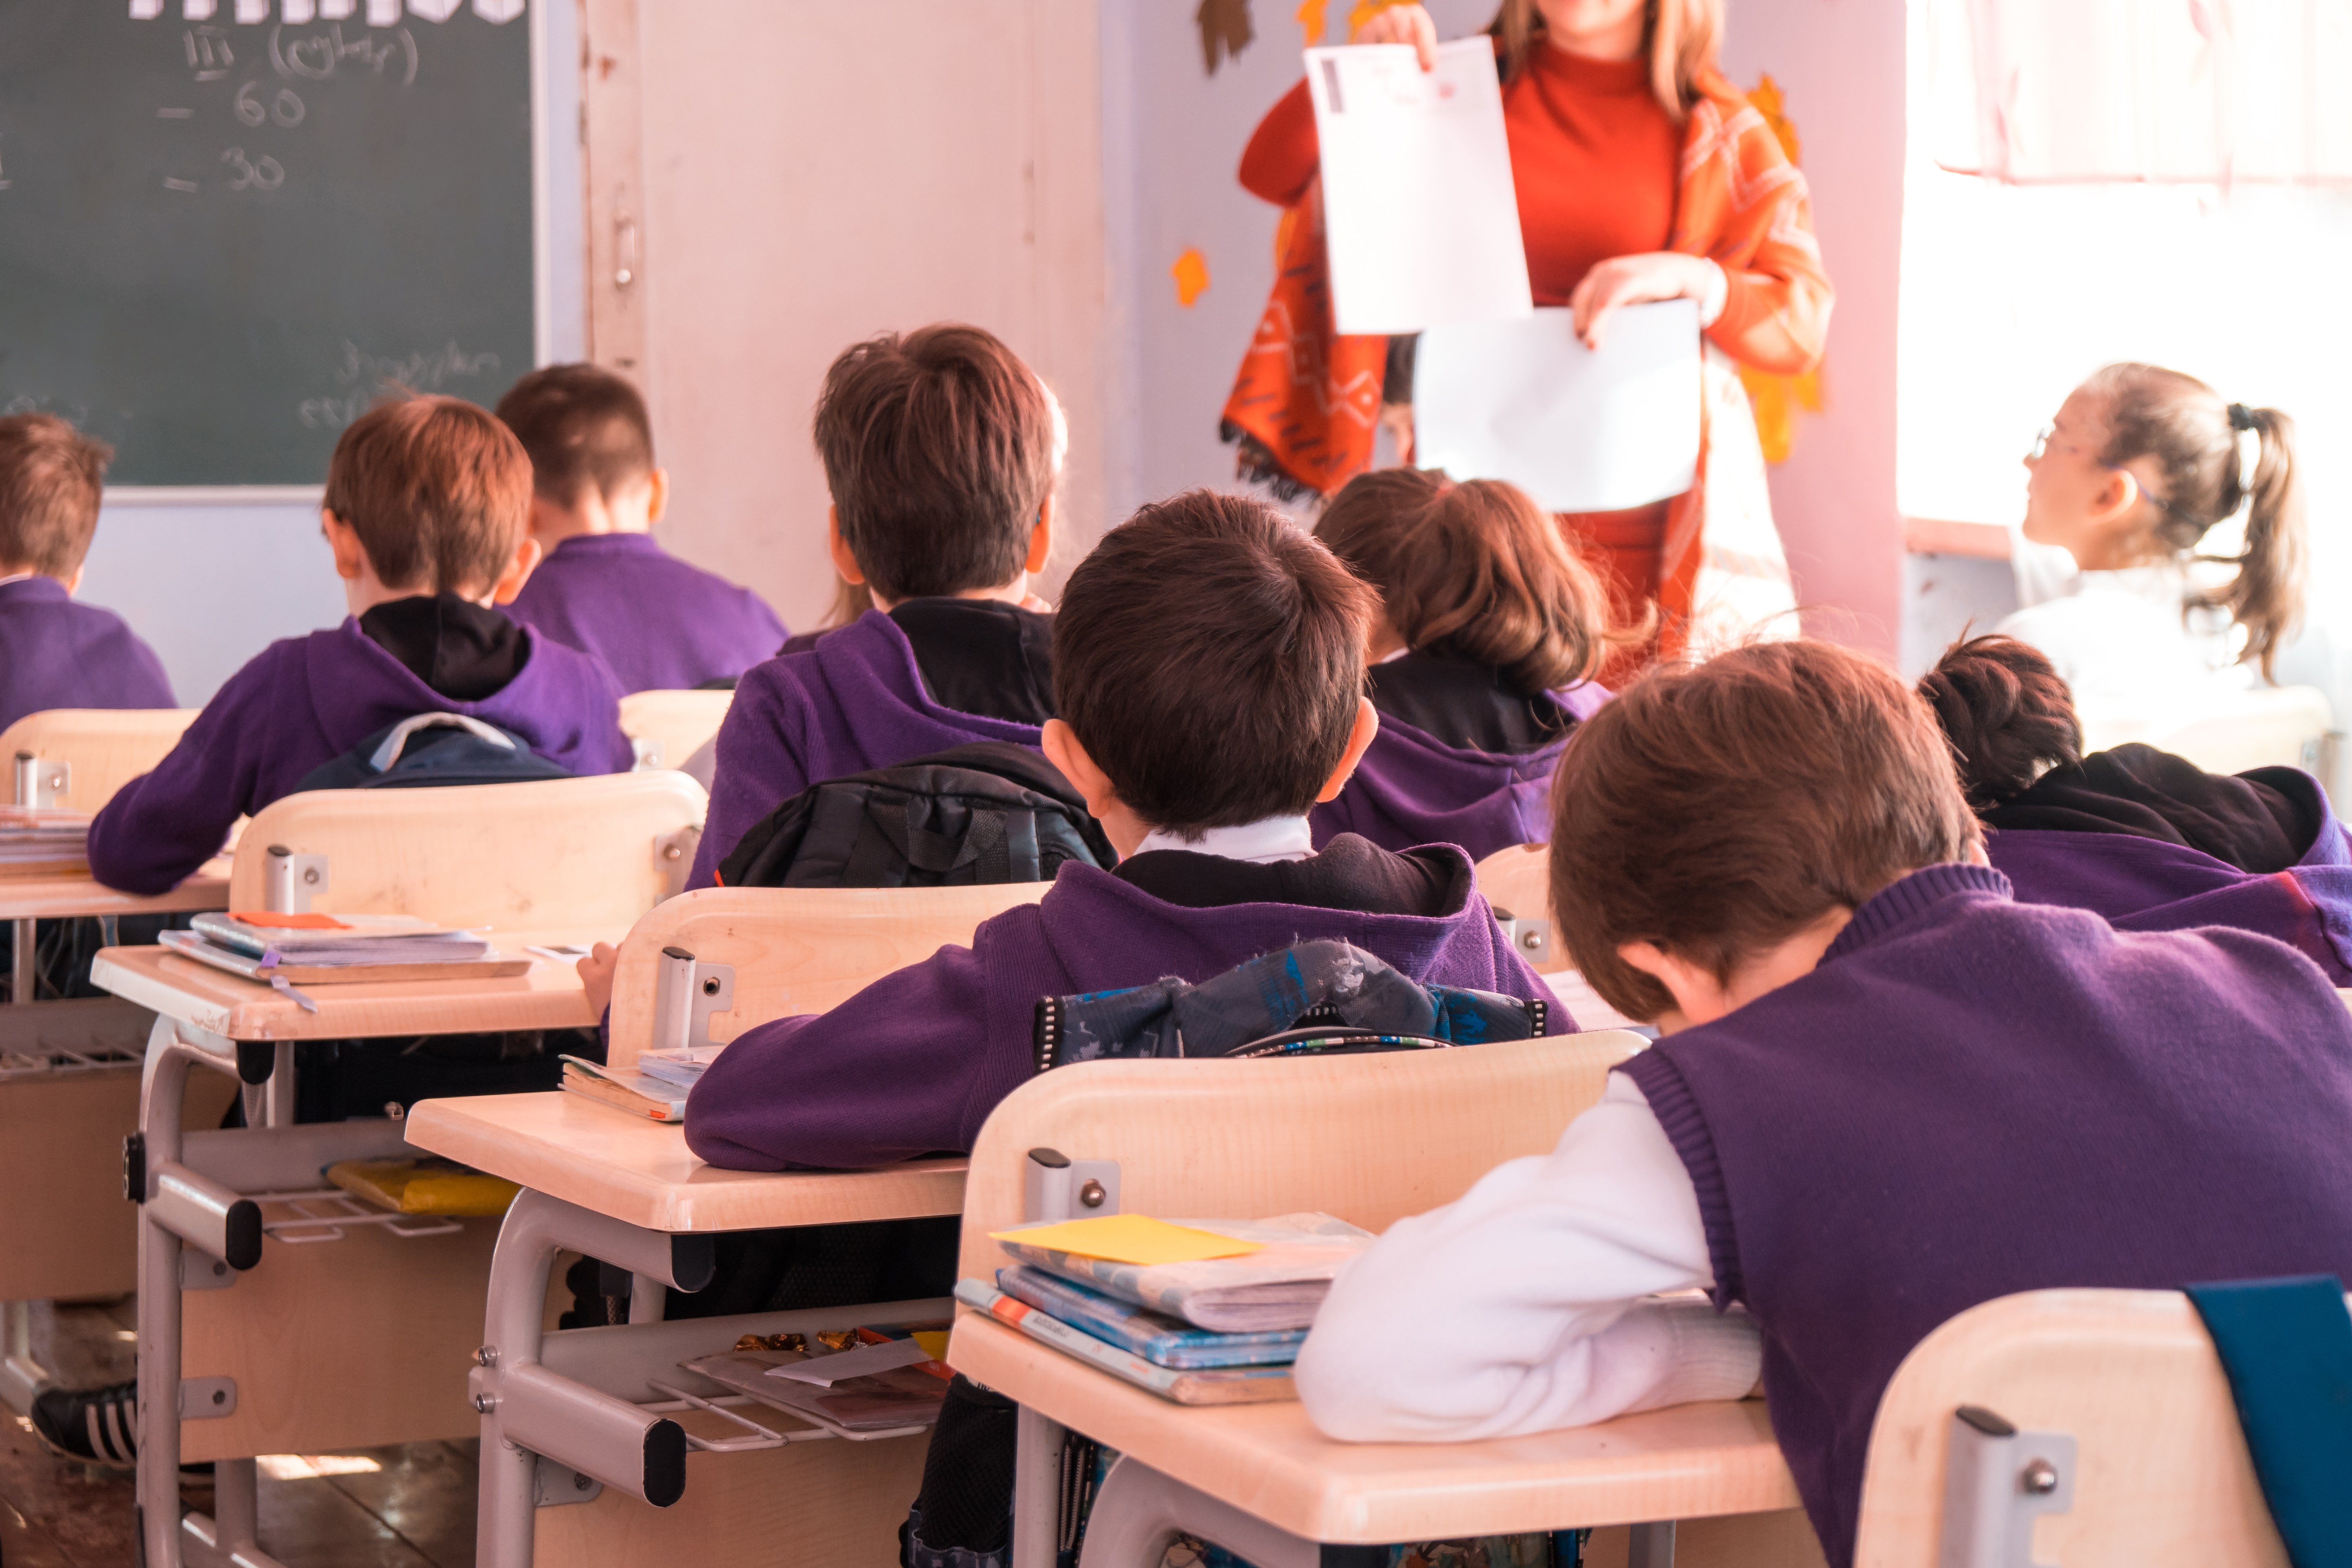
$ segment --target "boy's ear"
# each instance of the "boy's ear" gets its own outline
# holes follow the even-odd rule
[[[854,585],[866,584],[865,574],[841,534],[836,506],[828,505],[828,550],[838,575],[845,582]]]
[[[1054,508],[1054,499],[1050,493],[1040,504],[1037,519],[1031,534],[1024,571],[1034,575],[1044,570],[1051,545],[1051,531]]]
[[[86,574],[86,563],[76,567],[71,576],[65,584],[69,595],[77,595]]]
[[[364,549],[354,529],[329,509],[321,509],[322,532],[330,546],[337,575],[346,581],[358,581],[367,571],[369,565]]]
[[[1042,729],[1041,750],[1085,799],[1091,814],[1099,818],[1118,799],[1110,782],[1082,746],[1070,726],[1059,718],[1047,719]]]
[[[497,605],[504,605],[513,602],[544,555],[543,548],[537,539],[527,532],[520,542],[507,569],[491,590],[491,603]]]
[[[666,512],[668,489],[668,481],[666,468],[655,468],[649,477],[650,493],[648,502],[647,520],[649,523],[658,523]]]
[[[2134,510],[2144,493],[2136,476],[2128,468],[2118,468],[2108,470],[2105,480],[2093,497],[2092,510],[2095,520],[2103,522],[2116,521],[2127,516]]]
[[[1318,803],[1327,803],[1336,798],[1349,781],[1379,731],[1379,714],[1368,698],[1360,697],[1358,711],[1346,750],[1340,761],[1317,796]]]

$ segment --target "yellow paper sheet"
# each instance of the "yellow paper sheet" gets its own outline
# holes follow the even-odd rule
[[[1027,1245],[1143,1267],[1243,1256],[1263,1250],[1263,1244],[1244,1241],[1136,1215],[1116,1215],[1065,1222],[1052,1226],[991,1234],[992,1239],[1015,1240]]]

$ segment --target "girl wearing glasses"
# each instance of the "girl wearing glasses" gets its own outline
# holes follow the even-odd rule
[[[2281,411],[2228,403],[2204,383],[2179,373],[2138,363],[2117,363],[2099,371],[2072,394],[2029,453],[2025,539],[2064,548],[2081,572],[2067,595],[2019,611],[1996,629],[2041,648],[2082,703],[2137,703],[2247,684],[2255,667],[2264,677],[2303,608],[2305,566],[2304,502],[2294,458],[2294,423]],[[2235,548],[2200,550],[2216,526],[2237,522]]]

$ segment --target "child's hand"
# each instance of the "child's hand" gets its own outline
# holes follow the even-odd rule
[[[610,1005],[617,965],[617,951],[613,944],[597,942],[588,956],[579,960],[576,965],[592,1013],[601,1019]]]

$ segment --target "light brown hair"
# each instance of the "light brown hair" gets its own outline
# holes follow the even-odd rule
[[[1053,484],[1054,419],[1043,387],[1026,365],[992,334],[971,325],[939,324],[905,334],[884,334],[845,351],[828,371],[814,416],[814,437],[825,470],[842,538],[875,591],[891,601],[1002,586],[1023,571],[1031,535]]]
[[[0,419],[0,569],[29,571],[63,581],[71,579],[81,565],[92,541],[100,507],[104,470],[113,453],[109,446],[81,435],[67,419],[34,412]]]
[[[1562,542],[1558,523],[1516,486],[1490,479],[1454,483],[1441,471],[1391,468],[1359,475],[1332,500],[1317,522],[1313,533],[1380,594],[1387,621],[1411,649],[1469,660],[1497,671],[1507,687],[1526,698],[1590,679],[1617,638],[1610,630],[1607,592]]]
[[[649,416],[643,397],[629,381],[604,367],[584,363],[544,367],[520,378],[498,403],[496,416],[516,434],[531,462],[536,495],[558,506],[571,507],[591,488],[607,502],[628,486],[649,478],[656,467]]]
[[[1673,121],[1682,123],[1700,97],[1698,79],[1716,70],[1724,26],[1723,0],[1648,0],[1643,51],[1649,63],[1652,92]],[[1515,78],[1533,49],[1545,44],[1545,23],[1533,0],[1505,0],[1487,30],[1496,42],[1498,68],[1506,83]]]
[[[1725,984],[1741,960],[1783,941],[1838,906],[1856,907],[1896,879],[1925,866],[1969,858],[1981,830],[1961,795],[1945,740],[1927,710],[1892,672],[1862,654],[1830,644],[1801,639],[1748,644],[1695,667],[1653,668],[1581,724],[1556,769],[1550,863],[1551,906],[1568,951],[1585,977],[1611,1005],[1634,1018],[1654,1018],[1674,1005],[1663,984],[1619,957],[1620,944],[1645,941],[1705,968]]]
[[[2162,489],[2147,493],[2157,512],[2153,542],[2163,556],[2187,560],[2210,529],[2246,508],[2243,552],[2228,558],[2239,570],[2229,585],[2191,603],[2225,609],[2248,634],[2242,661],[2257,662],[2267,679],[2277,651],[2302,615],[2306,550],[2304,495],[2294,460],[2295,423],[2280,410],[2226,404],[2210,385],[2182,373],[2126,362],[2104,367],[2084,387],[2104,400],[2107,440],[2098,460],[2113,468],[2143,457],[2155,458],[2162,476]],[[2238,437],[2242,429],[2254,432],[2259,445],[2251,481],[2242,477]]]
[[[1951,747],[1968,804],[1981,814],[2026,791],[2047,769],[2081,761],[2083,735],[2068,685],[2041,651],[2011,637],[1989,635],[1956,641],[1917,685],[1917,692],[1936,717]]]
[[[1184,833],[1307,812],[1346,751],[1359,709],[1371,592],[1322,545],[1267,504],[1254,499],[1196,489],[1146,507],[1107,535],[1072,574],[1054,620],[1055,709],[1128,806],[1154,826]]]
[[[342,432],[331,459],[322,505],[355,531],[377,577],[386,587],[420,593],[479,594],[506,573],[527,530],[532,476],[530,462],[516,435],[488,410],[452,396],[409,395],[373,406]]]

